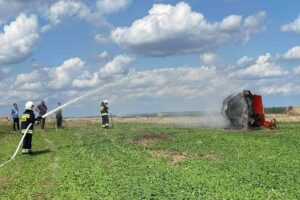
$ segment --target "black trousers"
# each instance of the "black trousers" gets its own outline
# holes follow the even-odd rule
[[[44,129],[45,127],[45,118],[41,118],[40,121],[40,125],[41,129]]]
[[[31,149],[32,143],[32,134],[29,134],[27,133],[23,141],[23,149]]]
[[[102,123],[103,127],[107,126],[108,128],[109,120],[109,116],[108,115],[104,115],[103,117],[102,115]]]
[[[56,118],[57,128],[62,128],[62,116],[57,116]]]
[[[19,122],[19,118],[13,118],[13,130],[15,131],[19,131],[20,129]]]

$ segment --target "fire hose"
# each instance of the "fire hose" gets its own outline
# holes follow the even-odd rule
[[[40,118],[44,118],[50,115],[58,110],[70,105],[91,95],[97,92],[103,88],[97,88],[97,89],[90,91],[68,102],[60,106],[45,114]],[[12,161],[16,156],[23,141],[29,129],[32,124],[29,124],[24,134],[19,143],[15,152],[11,158],[7,161],[1,164],[0,163],[0,168]]]
[[[13,160],[14,160],[22,144],[24,139],[27,134],[28,131],[32,124],[31,122],[27,127],[24,134],[23,135],[19,143],[15,152],[11,158],[7,161],[1,164],[0,163],[0,168],[7,164]]]

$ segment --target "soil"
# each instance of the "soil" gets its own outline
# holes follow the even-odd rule
[[[153,150],[149,152],[151,156],[156,157],[164,157],[171,158],[171,163],[172,165],[176,165],[176,164],[184,162],[188,157],[201,158],[203,159],[216,161],[220,160],[218,156],[217,155],[209,154],[190,154],[187,152],[180,152],[161,150]]]
[[[199,157],[204,159],[217,161],[220,160],[218,156],[217,155],[209,154],[200,154]]]
[[[133,139],[133,143],[136,144],[143,145],[141,146],[146,146],[154,144],[164,140],[165,140],[169,139],[166,137],[168,136],[155,134],[148,132],[147,132],[142,135],[143,136],[138,136]]]
[[[10,186],[12,180],[11,177],[7,176],[3,176],[5,177],[0,177],[0,193],[1,191],[1,190],[5,190],[6,188]]]
[[[174,152],[162,150],[158,151],[150,151],[150,155],[154,157],[167,157],[171,158],[171,164],[174,165],[175,165],[182,162],[187,158],[188,154],[185,152]]]

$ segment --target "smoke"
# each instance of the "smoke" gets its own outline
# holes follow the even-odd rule
[[[166,117],[159,119],[158,118],[155,122],[157,123],[175,125],[173,126],[187,127],[191,127],[198,128],[196,127],[213,128],[224,128],[228,127],[229,123],[228,120],[223,117],[221,113],[205,113],[205,114],[197,116],[186,116],[170,117]]]

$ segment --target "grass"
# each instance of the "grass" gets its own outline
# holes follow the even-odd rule
[[[300,199],[300,144],[299,122],[281,124],[280,129],[275,131],[264,130],[258,131],[228,131],[215,129],[197,128],[188,128],[146,123],[117,123],[114,129],[104,130],[98,125],[70,127],[58,131],[50,127],[45,132],[37,129],[33,138],[33,149],[36,153],[32,156],[20,155],[12,162],[0,169],[0,199]],[[6,161],[13,153],[21,135],[10,133],[10,127],[3,125],[0,131],[0,163]]]

